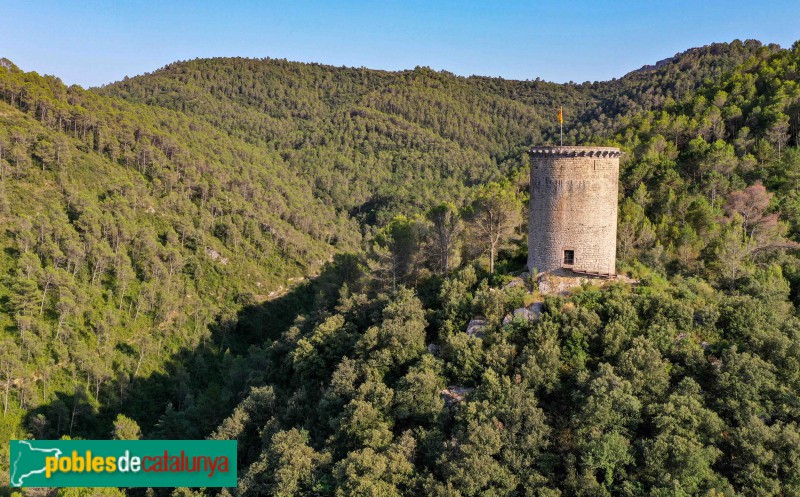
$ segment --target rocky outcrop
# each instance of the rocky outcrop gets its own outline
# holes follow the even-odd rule
[[[537,302],[525,307],[516,309],[511,313],[505,316],[502,323],[505,325],[517,319],[531,321],[538,319],[542,312],[543,306],[543,302]]]
[[[451,407],[463,401],[466,396],[474,390],[474,388],[465,387],[455,385],[457,386],[450,386],[440,392],[440,394],[447,407]]]
[[[487,320],[483,318],[473,318],[469,323],[466,330],[467,335],[471,337],[478,338],[482,338],[484,335],[483,329],[484,330],[488,324]]]

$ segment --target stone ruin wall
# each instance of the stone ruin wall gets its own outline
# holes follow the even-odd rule
[[[529,151],[531,162],[529,244],[528,266],[531,271],[548,272],[565,267],[574,271],[607,275],[615,275],[619,163],[620,152],[618,148],[604,147],[534,147]],[[574,250],[574,265],[570,267],[563,264],[565,250]]]

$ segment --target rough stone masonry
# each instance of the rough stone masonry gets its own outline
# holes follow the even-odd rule
[[[619,163],[620,149],[611,147],[543,146],[530,149],[531,167],[530,196],[530,214],[528,248],[528,266],[530,270],[542,273],[565,269],[580,273],[615,275]]]

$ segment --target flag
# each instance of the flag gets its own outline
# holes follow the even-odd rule
[[[560,124],[563,124],[563,106],[559,108],[558,115],[558,120]]]

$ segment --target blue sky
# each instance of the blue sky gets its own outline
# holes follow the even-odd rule
[[[800,37],[800,1],[646,1],[527,1],[324,1],[139,1],[0,0],[0,56],[9,58],[22,68],[61,77],[66,83],[95,86],[153,70],[175,60],[217,56],[270,57],[301,61],[394,70],[428,66],[462,75],[476,74],[514,79],[542,79],[559,82],[607,80],[689,48],[714,42],[753,38],[787,47]]]

